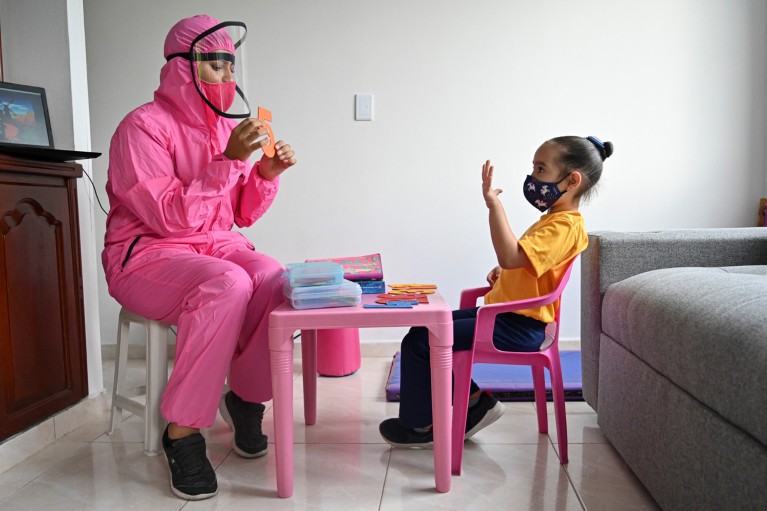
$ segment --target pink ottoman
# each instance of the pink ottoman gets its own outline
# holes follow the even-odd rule
[[[361,362],[359,330],[355,328],[345,329],[325,329],[317,331],[317,371],[320,375],[329,376],[344,376],[352,374],[360,368]]]

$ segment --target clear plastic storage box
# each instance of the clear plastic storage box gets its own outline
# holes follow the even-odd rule
[[[306,309],[355,306],[361,304],[361,290],[360,286],[353,282],[342,280],[342,284],[302,287],[291,287],[289,283],[284,284],[284,296],[295,309]]]
[[[343,283],[343,265],[333,262],[306,262],[304,263],[294,263],[286,265],[287,270],[285,274],[289,285],[294,288],[314,286],[339,285]]]

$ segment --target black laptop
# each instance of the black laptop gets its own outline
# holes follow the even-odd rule
[[[97,158],[102,153],[59,149],[54,148],[45,92],[43,88],[16,84],[5,82],[0,82],[0,153],[9,154],[33,159],[62,162]]]

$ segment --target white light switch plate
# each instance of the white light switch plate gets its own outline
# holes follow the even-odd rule
[[[355,120],[360,121],[373,121],[373,94],[355,94]]]

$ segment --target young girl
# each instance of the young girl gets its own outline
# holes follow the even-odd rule
[[[493,289],[485,296],[485,304],[513,301],[547,294],[556,288],[569,262],[587,247],[588,238],[582,217],[578,211],[581,200],[589,197],[601,176],[603,161],[613,153],[613,144],[593,137],[564,136],[545,141],[534,154],[532,174],[524,181],[523,193],[528,202],[545,214],[518,239],[511,230],[503,207],[498,197],[502,190],[492,188],[493,168],[489,160],[483,165],[482,175],[484,200],[489,210],[490,234],[499,265],[488,274],[487,279]],[[402,341],[400,410],[399,417],[385,420],[379,426],[380,433],[389,444],[400,447],[423,447],[433,445],[428,330],[423,327],[413,327]],[[496,318],[493,340],[496,348],[507,351],[537,351],[544,341],[546,324],[554,320],[557,303],[542,307],[500,314]],[[483,393],[472,380],[465,438],[469,438],[485,427],[499,419],[504,413],[504,406],[489,393]],[[471,350],[478,307],[453,311],[454,351]]]

